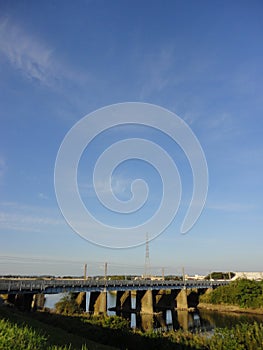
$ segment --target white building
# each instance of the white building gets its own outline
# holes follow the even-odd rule
[[[263,280],[263,272],[235,272],[235,276],[231,279],[233,281],[237,279],[242,279],[257,280]]]

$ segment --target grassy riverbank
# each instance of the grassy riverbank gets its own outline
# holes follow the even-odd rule
[[[115,317],[107,317],[103,318],[89,317],[82,315],[66,316],[41,312],[27,313],[23,313],[18,311],[13,308],[4,307],[0,307],[0,350],[88,350],[96,349],[108,350],[112,349],[145,350],[213,350],[254,350],[263,348],[263,324],[244,324],[238,325],[230,329],[216,329],[213,335],[201,334],[193,334],[190,332],[185,332],[181,330],[161,333],[150,332],[146,333],[138,332],[134,332],[125,326],[125,322]]]
[[[258,282],[244,279],[233,281],[233,282],[226,286],[221,286],[217,288],[210,292],[200,296],[200,302],[198,306],[200,308],[223,312],[253,313],[254,314],[263,314],[263,281]]]
[[[238,306],[234,305],[221,304],[201,303],[198,304],[198,309],[210,310],[213,311],[222,312],[233,313],[237,313],[254,314],[263,315],[263,308],[242,308]]]
[[[88,349],[101,350],[114,350],[116,348],[100,344],[78,334],[62,328],[64,327],[60,324],[50,323],[48,314],[36,313],[29,313],[21,312],[13,308],[2,306],[0,309],[0,349],[3,350],[69,350],[79,349],[84,350]],[[70,329],[70,319],[68,319],[68,325]]]

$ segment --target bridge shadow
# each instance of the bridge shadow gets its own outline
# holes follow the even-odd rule
[[[13,308],[9,308],[5,307],[0,307],[0,316],[15,324],[26,324],[43,335],[43,329],[49,336],[49,345],[67,345],[72,344],[72,350],[76,349],[81,349],[84,342],[92,341],[122,350],[143,350],[147,349],[154,350],[160,349],[169,350],[197,350],[197,347],[184,345],[175,343],[168,339],[158,334],[151,333],[151,334],[144,333],[139,334],[134,332],[128,328],[118,329],[110,328],[88,323],[85,317],[77,316],[67,316],[45,312],[22,312]],[[59,331],[63,331],[66,335],[64,339],[56,339],[56,333],[58,337]],[[101,349],[93,345],[88,347],[90,349]],[[49,329],[52,329],[53,334],[49,334]],[[73,339],[79,336],[79,341]]]

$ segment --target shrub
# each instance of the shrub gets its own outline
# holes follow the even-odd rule
[[[55,305],[55,308],[56,312],[65,315],[72,315],[80,312],[80,308],[75,299],[74,294],[69,293],[69,294],[64,295]]]

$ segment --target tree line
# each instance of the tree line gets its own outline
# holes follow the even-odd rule
[[[210,293],[205,294],[200,297],[200,302],[206,303],[217,304],[223,304],[239,306],[241,308],[263,308],[263,281],[256,281],[245,279],[240,279],[235,281],[234,281],[227,285],[218,287]]]

